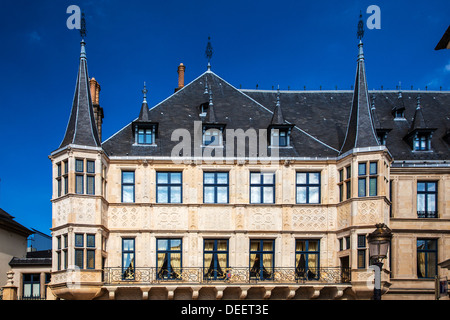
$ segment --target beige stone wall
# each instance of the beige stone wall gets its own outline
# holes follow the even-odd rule
[[[74,181],[75,158],[85,158],[96,161],[96,195],[74,195],[74,183],[70,183],[69,194],[58,198],[54,178],[53,209],[53,226],[54,246],[56,237],[65,234],[69,235],[69,252],[73,251],[73,238],[75,233],[88,233],[96,235],[95,270],[82,270],[83,279],[99,284],[103,259],[106,267],[121,267],[122,238],[136,238],[136,267],[156,267],[156,238],[183,238],[182,266],[187,267],[203,267],[203,239],[229,238],[229,266],[249,267],[249,239],[275,239],[275,266],[280,267],[295,267],[295,239],[320,239],[320,267],[338,267],[341,263],[341,258],[348,257],[352,273],[353,287],[365,290],[373,284],[373,271],[369,269],[357,269],[357,235],[372,233],[375,223],[384,222],[394,231],[392,246],[392,260],[385,260],[385,269],[392,265],[392,277],[387,272],[383,276],[383,281],[392,281],[392,289],[403,287],[417,288],[421,282],[416,279],[416,237],[433,237],[439,239],[439,262],[449,258],[446,254],[450,249],[448,217],[450,186],[448,172],[412,172],[390,169],[390,156],[384,152],[375,152],[354,154],[338,160],[296,161],[285,161],[275,165],[257,165],[246,163],[226,164],[174,164],[170,160],[132,159],[107,159],[101,152],[72,150],[52,157],[55,178],[56,164],[65,159],[69,160],[69,180]],[[432,179],[439,180],[439,219],[418,219],[415,215],[417,179],[422,180]],[[183,187],[181,204],[156,204],[156,171],[182,171]],[[229,204],[203,204],[203,175],[204,171],[229,171]],[[275,204],[249,204],[250,171],[274,171],[276,178]],[[300,172],[321,172],[321,189],[320,204],[296,204],[296,173]],[[358,162],[378,162],[377,196],[358,198]],[[121,203],[121,170],[135,170],[135,203]],[[351,198],[339,203],[339,170],[351,165]],[[55,273],[54,283],[64,283],[69,275],[63,270]],[[339,251],[339,239],[350,237],[351,247]],[[390,207],[390,180],[392,180],[392,218]],[[74,264],[73,255],[69,254],[69,265]],[[52,266],[55,271],[56,266],[55,258]],[[368,249],[365,260],[368,266]],[[100,170],[103,165],[107,170]]]
[[[26,256],[27,248],[27,237],[19,235],[14,232],[0,228],[0,287],[6,285],[7,279],[6,273],[11,269],[9,263],[13,257],[17,257],[22,258]]]

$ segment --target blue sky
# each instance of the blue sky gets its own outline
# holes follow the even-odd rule
[[[381,11],[381,29],[366,30],[364,38],[367,77],[369,89],[394,89],[401,82],[402,88],[427,90],[450,90],[450,50],[435,51],[434,48],[449,25],[450,2],[446,0],[352,1],[325,1],[277,0],[242,1],[190,0],[145,1],[93,0],[88,1],[38,0],[1,0],[0,5],[0,34],[2,43],[0,53],[0,206],[27,227],[50,233],[51,223],[51,163],[48,156],[62,141],[70,112],[79,62],[80,40],[79,31],[67,29],[66,21],[70,16],[65,12],[69,5],[77,4],[86,15],[88,33],[86,37],[89,75],[96,78],[101,86],[100,103],[104,110],[103,141],[138,116],[141,104],[143,81],[147,83],[149,105],[154,105],[172,94],[177,84],[177,66],[182,62],[186,67],[186,84],[206,70],[205,48],[210,35],[214,52],[211,62],[213,71],[236,87],[270,89],[279,85],[281,89],[301,90],[336,89],[350,89],[355,77],[357,50],[356,28],[360,9],[365,22],[369,17],[367,6],[378,5]]]

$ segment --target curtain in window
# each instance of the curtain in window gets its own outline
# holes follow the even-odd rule
[[[418,252],[417,255],[417,268],[418,278],[424,278],[425,276],[425,253],[423,252]]]

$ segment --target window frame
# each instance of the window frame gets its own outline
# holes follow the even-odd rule
[[[122,280],[131,280],[131,281],[135,280],[136,255],[136,239],[133,237],[124,237],[120,240],[122,240],[122,245],[121,264],[121,268]],[[126,241],[132,241],[132,249],[127,250],[123,249],[125,248],[124,243]],[[127,254],[132,254],[129,265],[125,266],[124,263],[125,259],[125,255],[129,255]]]
[[[426,238],[417,238],[416,244],[417,262],[417,279],[434,279],[438,272],[438,239]],[[421,277],[419,274],[420,270],[419,263],[419,253],[424,253],[424,262],[423,260],[424,268],[424,273]],[[434,261],[433,272],[429,271],[429,267],[430,254],[434,254]],[[419,241],[423,241],[425,245],[424,249],[419,249]],[[433,241],[436,249],[429,249],[429,242]]]
[[[296,203],[299,204],[320,204],[321,202],[321,172],[319,171],[312,171],[308,172],[298,171],[296,173]],[[317,202],[311,202],[310,195],[310,188],[318,188],[318,197]],[[299,188],[303,188],[302,187],[306,188],[306,195],[305,193],[306,202],[299,202],[298,191],[299,193]],[[318,183],[310,183],[310,175],[312,174],[317,174],[318,176]],[[298,180],[298,175],[301,174],[306,174],[306,182],[304,183],[299,183]]]
[[[305,279],[310,280],[315,279],[315,280],[319,279],[320,275],[320,239],[310,239],[295,239],[295,273],[296,279]],[[310,255],[314,255],[317,262],[315,273],[310,270],[312,267],[309,266]],[[297,250],[297,244],[301,241],[305,242],[305,250]],[[310,242],[314,242],[313,241],[317,243],[317,250],[311,251],[309,249]],[[303,269],[299,266],[301,259],[301,255],[304,255],[304,265]],[[298,263],[296,262],[298,258]],[[300,255],[300,258],[297,257]]]
[[[250,279],[263,280],[269,280],[273,279],[274,275],[275,267],[275,239],[249,239],[249,273]],[[271,269],[265,277],[264,273],[265,269],[264,262],[264,255],[271,255]],[[251,256],[254,254],[259,255],[259,268],[253,271],[252,260]],[[272,242],[272,250],[264,250],[264,242],[268,242]],[[259,242],[259,250],[252,250],[252,242]],[[255,258],[254,265],[256,264],[256,256]],[[252,271],[254,273],[252,276]]]
[[[224,280],[227,275],[227,270],[229,267],[229,239],[214,239],[208,238],[203,240],[203,275],[204,279],[211,280]],[[212,255],[211,263],[213,264],[213,269],[211,270],[211,267],[205,265],[206,260],[205,255],[210,254]],[[218,256],[219,254],[223,255],[224,254],[226,255],[226,259],[225,266],[220,266]],[[226,241],[226,250],[218,250],[218,241]],[[212,250],[206,250],[206,241],[214,241]],[[218,267],[222,269],[221,272],[218,269]],[[210,271],[212,271],[212,275],[211,276]]]
[[[183,172],[181,171],[157,171],[156,174],[156,203],[176,203],[178,204],[183,203]],[[179,202],[173,202],[171,197],[172,193],[172,188],[176,188],[174,187],[179,187],[180,189],[180,198]],[[160,200],[159,187],[167,187],[167,201],[163,202]],[[180,182],[178,183],[173,183],[171,182],[172,176],[172,174],[179,174],[180,176]],[[159,175],[161,174],[167,174],[167,183],[163,183],[159,182]]]
[[[276,202],[276,177],[275,172],[250,171],[249,180],[250,180],[249,187],[249,192],[250,204],[275,204]],[[264,195],[264,192],[265,188],[273,188],[272,197],[272,202],[266,202]],[[255,202],[252,196],[252,188],[258,188],[259,190],[259,197],[260,201],[259,202]],[[264,183],[264,176],[266,175],[272,175],[273,177],[273,183]],[[259,174],[260,178],[260,183],[252,183],[252,175],[254,174]]]
[[[170,280],[179,279],[182,273],[183,265],[183,238],[156,238],[156,278],[159,280]],[[164,261],[167,257],[167,269],[165,269],[167,272],[166,276],[160,276],[163,272],[164,260],[160,269],[158,262],[159,262],[159,254],[165,254]],[[172,254],[180,254],[180,265],[179,270],[176,270],[177,267],[173,267],[171,263],[172,258]],[[180,243],[179,250],[171,250],[171,241],[179,241]],[[167,246],[166,250],[159,249],[159,241],[167,241]]]
[[[206,204],[228,204],[229,202],[229,172],[227,171],[203,171],[203,203]],[[226,187],[226,192],[227,196],[226,198],[226,202],[218,202],[218,188],[220,187]],[[212,202],[207,202],[204,200],[206,200],[205,196],[206,194],[205,189],[208,188],[213,188],[214,196],[214,201]],[[227,180],[226,184],[224,183],[218,183],[218,174],[226,174],[227,178]],[[208,174],[214,174],[214,183],[206,183],[205,180],[205,175],[207,175]]]
[[[121,173],[121,202],[124,203],[135,203],[135,180],[136,182],[135,171],[133,170],[122,170]],[[124,187],[132,187],[132,201],[124,201]],[[125,182],[124,184],[124,174],[126,174],[127,173],[132,173],[133,175],[133,182]]]
[[[437,181],[418,180],[416,186],[417,190],[416,203],[416,209],[418,218],[438,218],[438,181]],[[428,196],[430,195],[434,195],[435,199],[434,204],[435,210],[433,211],[429,211],[428,208],[428,200],[429,202]],[[424,195],[424,211],[419,211],[419,195]],[[428,184],[434,184],[434,189],[436,190],[432,191],[428,190]],[[424,189],[426,190],[420,191],[419,190],[419,184],[420,184],[423,183],[424,185]]]

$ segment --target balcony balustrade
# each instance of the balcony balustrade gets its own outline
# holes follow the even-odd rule
[[[165,269],[154,267],[142,267],[130,268],[124,269],[119,267],[117,268],[104,268],[103,282],[108,285],[129,284],[140,284],[145,285],[170,283],[183,284],[217,284],[221,283],[226,284],[252,284],[261,283],[286,284],[317,283],[340,284],[350,282],[350,271],[348,268],[336,267],[328,267],[301,269],[297,268],[269,268],[262,270],[255,270],[254,268],[242,267],[232,267],[213,270],[209,268],[197,267],[188,267]]]

